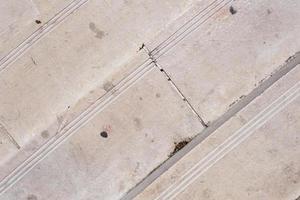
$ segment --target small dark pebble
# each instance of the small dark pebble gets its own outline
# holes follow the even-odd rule
[[[107,138],[108,137],[108,133],[106,131],[102,131],[100,134],[103,138]]]
[[[230,6],[230,9],[229,10],[232,15],[236,14],[237,12],[236,8],[235,10],[234,7]]]

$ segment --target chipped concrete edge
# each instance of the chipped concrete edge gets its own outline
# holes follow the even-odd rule
[[[213,122],[205,129],[201,132],[190,142],[175,154],[171,157],[165,161],[156,168],[146,177],[137,184],[137,185],[127,192],[127,194],[122,197],[121,200],[130,200],[134,198],[144,190],[160,176],[179,161],[179,160],[193,149],[215,131],[255,99],[264,93],[268,89],[276,82],[288,73],[298,65],[300,64],[300,51],[289,57],[283,65],[282,65],[276,70],[266,79],[257,87],[254,89],[247,95],[239,101],[230,107],[228,111],[226,112]]]

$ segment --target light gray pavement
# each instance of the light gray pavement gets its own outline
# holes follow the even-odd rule
[[[287,67],[284,73],[279,71],[300,49],[299,2],[290,0],[285,2],[264,0],[254,1],[207,0],[199,1],[104,1],[93,0],[56,1],[34,1],[12,2],[0,7],[6,14],[1,22],[0,101],[0,156],[0,193],[4,193],[0,199],[110,199],[131,198],[133,194],[145,189],[139,198],[152,200],[151,190],[155,196],[166,188],[157,181],[147,188],[154,176],[172,183],[172,178],[161,174],[183,157],[186,167],[191,167],[191,160],[184,150],[168,160],[177,145],[182,141],[188,141],[197,135],[204,138],[208,136],[206,131],[213,126],[217,129],[213,136],[223,137],[215,122],[237,117],[229,110],[246,98],[250,104],[247,109],[254,107],[250,113],[257,113],[267,104],[274,101],[269,95],[277,98],[281,93],[276,90],[251,104],[250,92],[263,87],[264,80],[269,79],[275,74],[277,78],[267,82],[271,85],[293,67]],[[295,81],[299,79],[299,67],[287,74]],[[287,122],[280,117],[288,114],[279,114],[276,120],[267,123],[279,125]],[[297,153],[288,148],[289,154],[283,164],[294,159]],[[193,195],[188,198],[198,198],[196,185],[187,189]],[[273,198],[285,198],[295,193],[296,189],[278,195]],[[282,91],[287,90],[292,82],[280,80]],[[293,134],[299,123],[297,119],[289,133]],[[101,131],[109,132],[107,139],[100,136]],[[217,199],[228,196],[219,191]],[[249,118],[244,114],[237,113],[245,118],[245,124]],[[262,176],[257,180],[260,184],[266,177]],[[237,190],[232,195],[244,195]],[[231,168],[230,160],[224,166]],[[195,149],[202,148],[194,142]],[[203,127],[202,119],[209,127]],[[247,104],[242,104],[236,113]],[[270,172],[278,173],[271,167]],[[41,24],[35,23],[37,17]],[[244,148],[241,152],[248,153]],[[224,176],[224,182],[229,178]]]
[[[203,7],[208,9],[202,12],[193,22],[195,25],[188,29],[190,23],[173,37],[167,41],[155,47],[153,53],[159,64],[169,73],[171,78],[186,96],[187,98],[206,122],[212,122],[228,110],[231,105],[248,94],[273,72],[290,56],[299,51],[300,38],[298,37],[300,32],[300,26],[297,22],[300,17],[298,10],[300,7],[300,3],[292,0],[283,2],[279,0],[275,1],[236,1],[231,4],[235,14],[229,12],[228,6],[222,7],[225,3],[218,5],[219,1],[213,4],[209,4],[213,1],[202,1],[203,3],[198,10]],[[208,14],[216,12],[218,8],[222,8],[214,16],[210,17],[209,21],[205,21],[210,15]],[[168,32],[167,33],[161,37],[167,38]],[[200,25],[198,29],[192,29],[198,25]],[[184,38],[185,34],[189,32],[191,33]],[[199,18],[199,22],[195,21]],[[179,26],[175,24],[172,26]]]
[[[20,50],[24,50],[24,48],[29,46],[33,43],[32,39],[43,31],[48,25],[53,24],[58,24],[59,22],[58,18],[64,16],[58,13],[66,14],[75,9],[80,3],[85,1],[80,0],[76,0],[71,4],[72,0],[54,0],[50,1],[40,0],[26,0],[22,1],[14,0],[8,1],[1,1],[0,10],[1,15],[0,22],[0,44],[1,42],[0,51],[0,62],[1,66],[0,69],[2,69],[2,64],[15,53],[19,52]],[[50,19],[50,24],[48,22]]]
[[[196,115],[190,111],[185,102],[181,100],[158,69],[153,68],[142,80],[122,94],[119,98],[93,117],[94,118],[81,128],[65,143],[49,155],[26,176],[11,189],[1,197],[5,199],[25,199],[32,194],[40,199],[118,199],[139,182],[156,167],[166,160],[174,148],[174,143],[194,136],[203,129]],[[108,132],[108,138],[101,137],[102,130]]]
[[[150,62],[140,66],[147,61],[148,57],[144,52],[138,52],[142,43],[153,37],[169,23],[191,5],[190,1],[183,2],[179,1],[173,2],[164,1],[132,2],[107,2],[91,0],[75,12],[70,15],[61,24],[55,24],[55,28],[39,39],[40,35],[33,37],[39,40],[30,44],[30,48],[21,51],[22,55],[1,63],[0,82],[0,122],[14,139],[21,148],[21,153],[15,154],[12,148],[10,157],[17,157],[9,160],[1,171],[1,177],[16,167],[27,157],[37,150],[45,140],[40,136],[44,131],[48,132],[48,140],[65,126],[77,119],[81,112],[85,112],[87,108],[114,86],[127,77],[129,82],[131,78],[140,76],[139,71],[134,69],[146,67]],[[158,13],[165,13],[164,15],[158,18]],[[16,50],[15,54],[20,54]],[[150,13],[145,15],[142,13]]]
[[[135,199],[154,199],[158,200],[167,199],[252,199],[258,200],[263,199],[285,200],[296,199],[300,193],[300,140],[299,133],[300,125],[299,121],[300,95],[300,64],[297,67],[277,82],[263,94],[256,99],[228,121],[204,141],[191,151],[164,174],[160,177]]]

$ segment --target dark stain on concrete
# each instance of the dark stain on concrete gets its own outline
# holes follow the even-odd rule
[[[237,12],[237,10],[232,6],[230,6],[229,10],[232,15],[236,14]]]
[[[105,36],[105,32],[103,31],[102,31],[96,27],[95,23],[91,22],[90,21],[89,26],[90,30],[96,34],[95,37],[101,39]]]
[[[44,130],[41,134],[42,138],[47,139],[49,136],[49,132],[46,130]]]
[[[282,170],[285,177],[289,183],[297,184],[300,180],[300,171],[298,170],[296,165],[292,162],[289,163],[285,166],[284,166]]]
[[[32,61],[34,65],[37,65],[36,61],[32,58],[34,57],[31,57],[31,61]]]
[[[100,134],[103,138],[107,138],[108,137],[108,133],[106,131],[102,131]]]
[[[131,3],[132,2],[128,0],[124,0],[124,4],[126,5],[130,5]]]
[[[239,100],[237,99],[235,100],[231,103],[229,104],[229,108],[236,104]]]
[[[136,117],[135,119],[134,117],[134,124],[137,130],[140,130],[142,128],[142,124],[141,119]]]
[[[203,190],[202,195],[206,200],[207,200],[211,199],[212,193],[213,192],[209,189],[207,188]]]
[[[32,194],[30,194],[29,196],[28,194],[27,200],[38,200],[37,196],[36,196]]]
[[[174,150],[170,153],[169,157],[171,157],[185,146],[191,141],[191,138],[186,138],[188,139],[185,139],[177,143],[178,142],[174,142]]]
[[[108,81],[107,82],[103,84],[103,89],[107,92],[111,90],[114,86],[112,83],[113,82]]]
[[[156,98],[160,98],[161,94],[160,93],[156,93]]]

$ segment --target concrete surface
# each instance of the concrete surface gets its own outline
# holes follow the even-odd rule
[[[9,155],[18,157],[10,160],[11,164],[5,166],[1,173],[2,177],[17,166],[27,157],[37,150],[45,140],[39,136],[45,131],[49,132],[49,138],[57,133],[63,127],[72,121],[91,104],[97,100],[115,85],[128,76],[135,73],[134,69],[146,61],[148,57],[144,52],[138,52],[140,45],[149,38],[153,38],[167,23],[175,18],[189,6],[191,2],[171,1],[158,2],[150,1],[142,3],[138,2],[105,2],[92,0],[70,15],[60,24],[55,23],[56,28],[41,37],[38,35],[34,37],[38,42],[30,43],[30,47],[20,56],[6,62],[1,63],[0,82],[0,122],[21,147],[21,154]],[[161,12],[168,13],[158,19],[154,17]],[[150,13],[143,18],[139,17],[142,13]],[[144,24],[148,24],[146,28],[142,28]],[[10,6],[17,6],[16,3]]]
[[[213,136],[220,142],[235,131],[234,127],[225,131],[214,123],[224,120],[241,127],[252,118],[291,87],[300,77],[298,67],[289,72],[294,67],[286,67],[284,73],[279,72],[285,65],[297,57],[300,46],[299,2],[291,0],[286,1],[274,0],[243,1],[239,0],[133,1],[66,0],[62,1],[34,0],[13,1],[1,3],[0,10],[0,194],[0,199],[132,199],[131,192],[146,190],[138,198],[149,199],[160,193],[180,174],[169,176],[169,169],[173,164],[175,169],[183,165],[190,168],[195,160],[190,158],[194,151],[202,154],[210,151],[201,147],[212,139],[203,140],[209,135],[206,131],[214,126]],[[284,173],[269,166],[282,164],[293,168],[292,173],[297,173],[297,152],[294,145],[284,151],[288,156],[255,167],[241,157],[239,161],[255,173],[263,168],[265,173],[255,179],[257,186],[251,198],[262,198],[272,194],[261,185],[269,178],[266,174],[273,173],[284,179]],[[250,155],[255,159],[265,155],[250,154],[258,141],[270,140],[279,146],[277,150],[281,156],[281,142],[291,143],[299,124],[298,120],[284,119],[298,104],[296,100],[265,124],[285,127],[285,123],[294,122],[288,130],[289,137],[277,142],[269,138],[249,137],[249,149],[237,147],[233,152]],[[285,180],[277,178],[270,187],[282,192],[274,193],[274,198],[292,198],[296,195],[298,183],[285,182],[291,190],[282,191],[276,181]],[[219,190],[217,185],[209,191],[217,191],[215,198],[212,193],[207,198],[224,199],[241,197],[246,194],[241,191]],[[233,156],[226,161],[221,160],[219,169],[206,177],[210,182],[220,171],[233,168],[230,161],[237,156]],[[202,196],[192,184],[176,198],[185,199],[185,195],[193,199]],[[192,141],[194,150],[189,154],[185,151],[178,151],[196,136],[202,137],[203,143]],[[274,76],[278,77],[267,83],[275,88],[265,94],[263,81]],[[263,93],[261,99],[253,101],[250,93],[258,89]],[[261,127],[254,131],[253,135],[260,131],[279,138],[277,131],[266,131]],[[247,182],[232,176],[242,188]],[[226,171],[222,171],[225,175],[219,178],[225,183],[229,180]],[[287,72],[291,80],[277,80]],[[237,105],[241,105],[235,114],[229,110]],[[159,181],[146,188],[157,176]],[[248,99],[246,104],[238,104],[244,99]],[[240,115],[242,123],[235,122]],[[165,180],[165,184],[160,184],[159,180]],[[183,161],[176,163],[183,156]]]
[[[155,47],[153,52],[154,57],[158,58],[158,63],[169,73],[172,80],[174,81],[194,107],[207,123],[215,120],[222,114],[227,111],[232,104],[245,96],[256,87],[285,61],[289,57],[293,55],[299,50],[300,40],[298,36],[300,31],[300,26],[297,20],[300,16],[299,10],[300,6],[300,2],[296,1],[263,1],[234,1],[231,5],[236,13],[232,14],[228,5],[219,10],[209,21],[204,21],[205,17],[201,19],[190,28],[186,28],[185,32],[181,31],[169,40]],[[209,7],[212,11],[207,10],[201,13],[200,16],[217,11],[224,3],[214,8],[217,3],[210,5],[210,1],[202,1],[203,5],[199,6],[199,11],[204,7]],[[177,44],[175,43],[183,38],[185,33],[190,31],[193,31]],[[198,25],[200,25],[198,29],[192,29]],[[168,38],[163,33],[163,38]],[[169,35],[169,31],[165,34]]]
[[[12,189],[1,197],[1,199],[25,199],[32,195],[40,199],[118,199],[168,157],[174,149],[174,143],[194,136],[202,130],[202,126],[196,117],[170,86],[158,69],[154,68],[139,82],[131,88],[80,129],[65,143],[34,168],[29,175],[14,185]],[[104,138],[99,134],[103,131],[108,132],[108,137]]]
[[[275,84],[262,95],[247,106],[189,153],[181,160],[160,177],[135,199],[243,199],[272,199],[285,200],[296,199],[300,193],[300,151],[299,138],[300,78],[300,64],[295,69],[288,74]]]
[[[57,13],[64,13],[71,8],[75,9],[74,5],[79,3],[80,1],[75,1],[71,4],[72,0],[26,0],[22,1],[14,0],[8,1],[1,1],[0,10],[1,15],[0,24],[0,44],[1,42],[0,51],[0,62],[1,66],[0,69],[2,69],[2,63],[15,53],[27,46],[29,46],[32,42],[31,40],[43,30],[49,24],[45,25],[49,20],[54,22],[57,18]],[[58,21],[55,22],[57,24]]]

